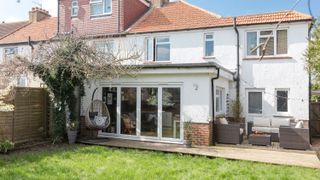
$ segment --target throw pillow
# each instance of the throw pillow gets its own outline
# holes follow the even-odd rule
[[[94,121],[97,126],[104,126],[106,122],[107,117],[97,116],[95,116]]]
[[[228,120],[227,122],[226,118],[220,118],[219,120],[220,124],[228,124]]]

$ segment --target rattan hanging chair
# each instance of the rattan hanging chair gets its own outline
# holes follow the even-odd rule
[[[95,130],[103,130],[107,129],[110,124],[110,114],[108,109],[105,103],[101,100],[93,100],[95,92],[98,90],[96,89],[95,89],[92,96],[92,101],[87,111],[85,120],[86,126],[88,129]]]

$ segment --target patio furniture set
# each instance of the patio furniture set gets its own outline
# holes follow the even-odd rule
[[[272,142],[278,142],[281,148],[289,149],[306,150],[310,148],[309,133],[309,129],[303,127],[303,120],[296,123],[292,122],[289,118],[274,118],[270,119],[264,118],[254,118],[249,122],[247,124],[247,133],[244,132],[244,124],[236,123],[237,124],[230,123],[224,118],[219,118],[215,123],[214,129],[215,135],[215,140],[217,143],[228,144],[242,144],[244,135],[247,134],[248,143],[252,145],[267,146],[271,146]]]

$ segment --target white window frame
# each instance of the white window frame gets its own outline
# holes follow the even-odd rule
[[[22,75],[17,77],[17,82],[16,86],[19,87],[27,87],[28,85],[28,79],[26,75]],[[25,84],[21,85],[23,84],[20,84],[20,80],[23,79],[24,79]]]
[[[274,108],[275,106],[275,111],[277,114],[284,115],[288,115],[290,110],[289,98],[290,94],[290,89],[288,88],[276,88],[275,91],[275,103]],[[288,95],[287,104],[287,111],[278,111],[278,101],[277,92],[279,91],[286,91]]]
[[[248,37],[248,33],[253,32],[257,33],[257,43],[256,41],[257,47],[260,43],[260,38],[267,38],[271,35],[261,35],[259,34],[263,31],[272,31],[272,35],[274,38],[274,55],[265,55],[265,57],[283,56],[288,56],[289,51],[289,47],[288,40],[289,39],[288,28],[283,28],[279,29],[269,29],[255,30],[251,30],[245,31],[245,53],[246,57],[260,57],[260,48],[263,48],[261,47],[260,47],[256,49],[257,53],[257,55],[249,55],[248,52],[248,46],[247,41]],[[282,30],[286,30],[287,32],[287,53],[285,54],[277,54],[277,38],[278,34],[277,31],[281,31]]]
[[[107,9],[104,7],[108,6],[105,4],[105,0],[90,0],[90,16],[93,17],[108,15],[111,15],[113,10],[112,5],[112,0],[110,0],[110,12],[104,12],[104,9]],[[102,5],[102,9],[103,9],[101,14],[92,14],[91,10],[91,6],[94,4],[100,4]]]
[[[170,62],[171,60],[171,40],[169,36],[160,36],[156,37],[146,37],[145,40],[145,55],[146,61],[161,62]],[[157,46],[160,45],[166,45],[168,44],[169,46],[169,59],[167,60],[157,60]],[[167,42],[158,42],[158,39],[164,39],[166,38],[170,40]],[[151,50],[151,58],[149,57],[149,45],[153,46],[152,47],[150,50]],[[151,44],[147,43],[151,41],[152,42]]]
[[[157,62],[170,62],[171,58],[171,44],[170,37],[166,36],[160,36],[162,37],[157,37],[155,38],[154,49],[155,52],[154,57],[154,61]],[[157,54],[158,54],[157,50],[157,46],[160,45],[166,45],[168,44],[169,46],[169,59],[167,60],[157,60]],[[159,39],[166,39],[166,38],[170,40],[167,42],[158,42]]]
[[[216,106],[215,110],[217,114],[223,114],[224,112],[224,102],[225,96],[224,98],[225,94],[224,96],[225,92],[224,94],[224,88],[220,87],[216,87],[215,94],[215,95]],[[218,102],[220,106],[220,109],[217,109],[218,105],[217,107]],[[219,101],[216,100],[218,97],[219,99]],[[217,93],[219,90],[219,96]]]
[[[214,33],[212,32],[208,32],[210,33],[205,33],[204,36],[204,49],[203,54],[204,52],[204,57],[214,57],[215,51],[215,39],[214,41],[215,37],[214,39]],[[206,42],[208,41],[212,41],[213,43],[213,55],[211,56],[206,56]],[[207,39],[207,35],[212,35],[212,39]]]
[[[112,53],[114,49],[114,41],[112,40],[96,40],[98,41],[94,41],[94,45],[97,50],[98,50],[97,46],[98,44],[103,45],[104,45],[104,52],[107,53]]]
[[[247,89],[246,92],[246,107],[247,111],[246,109],[248,115],[255,116],[263,116],[264,112],[264,96],[265,90],[263,89]],[[251,93],[252,92],[257,92],[262,93],[262,110],[261,114],[259,113],[250,113],[249,110],[249,93]]]
[[[78,0],[72,0],[71,5],[71,17],[75,17],[78,16],[79,7],[78,4]]]
[[[3,63],[5,61],[9,61],[13,59],[8,59],[8,55],[18,55],[19,51],[18,47],[5,47],[3,50]],[[6,51],[8,50],[11,49],[15,51],[14,53],[8,54]],[[12,58],[11,56],[10,58]]]
[[[183,103],[184,105],[183,98],[183,85],[178,83],[170,84],[162,85],[164,84],[144,83],[145,84],[127,83],[114,84],[106,83],[100,83],[100,87],[117,87],[117,100],[118,98],[117,105],[117,132],[115,133],[99,132],[98,137],[110,137],[124,139],[131,139],[136,140],[149,141],[153,142],[155,141],[159,142],[174,143],[179,143],[179,144],[183,143],[184,137],[184,125],[183,114],[184,110]],[[162,106],[162,99],[163,93],[162,95],[163,88],[176,88],[180,89],[180,138],[173,138],[163,137],[162,132],[162,111],[163,113]],[[158,127],[157,131],[158,133],[156,137],[148,136],[142,136],[141,133],[141,88],[157,88],[158,92]],[[129,88],[131,87],[137,89],[137,107],[136,112],[137,110],[136,125],[136,135],[131,135],[121,134],[121,127],[120,123],[121,119],[121,88]]]

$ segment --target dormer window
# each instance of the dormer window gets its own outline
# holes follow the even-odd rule
[[[90,6],[91,16],[97,16],[106,15],[110,15],[112,12],[112,0],[90,0]]]
[[[78,0],[72,0],[71,9],[71,16],[74,17],[78,16],[78,8],[79,10],[78,5]]]

